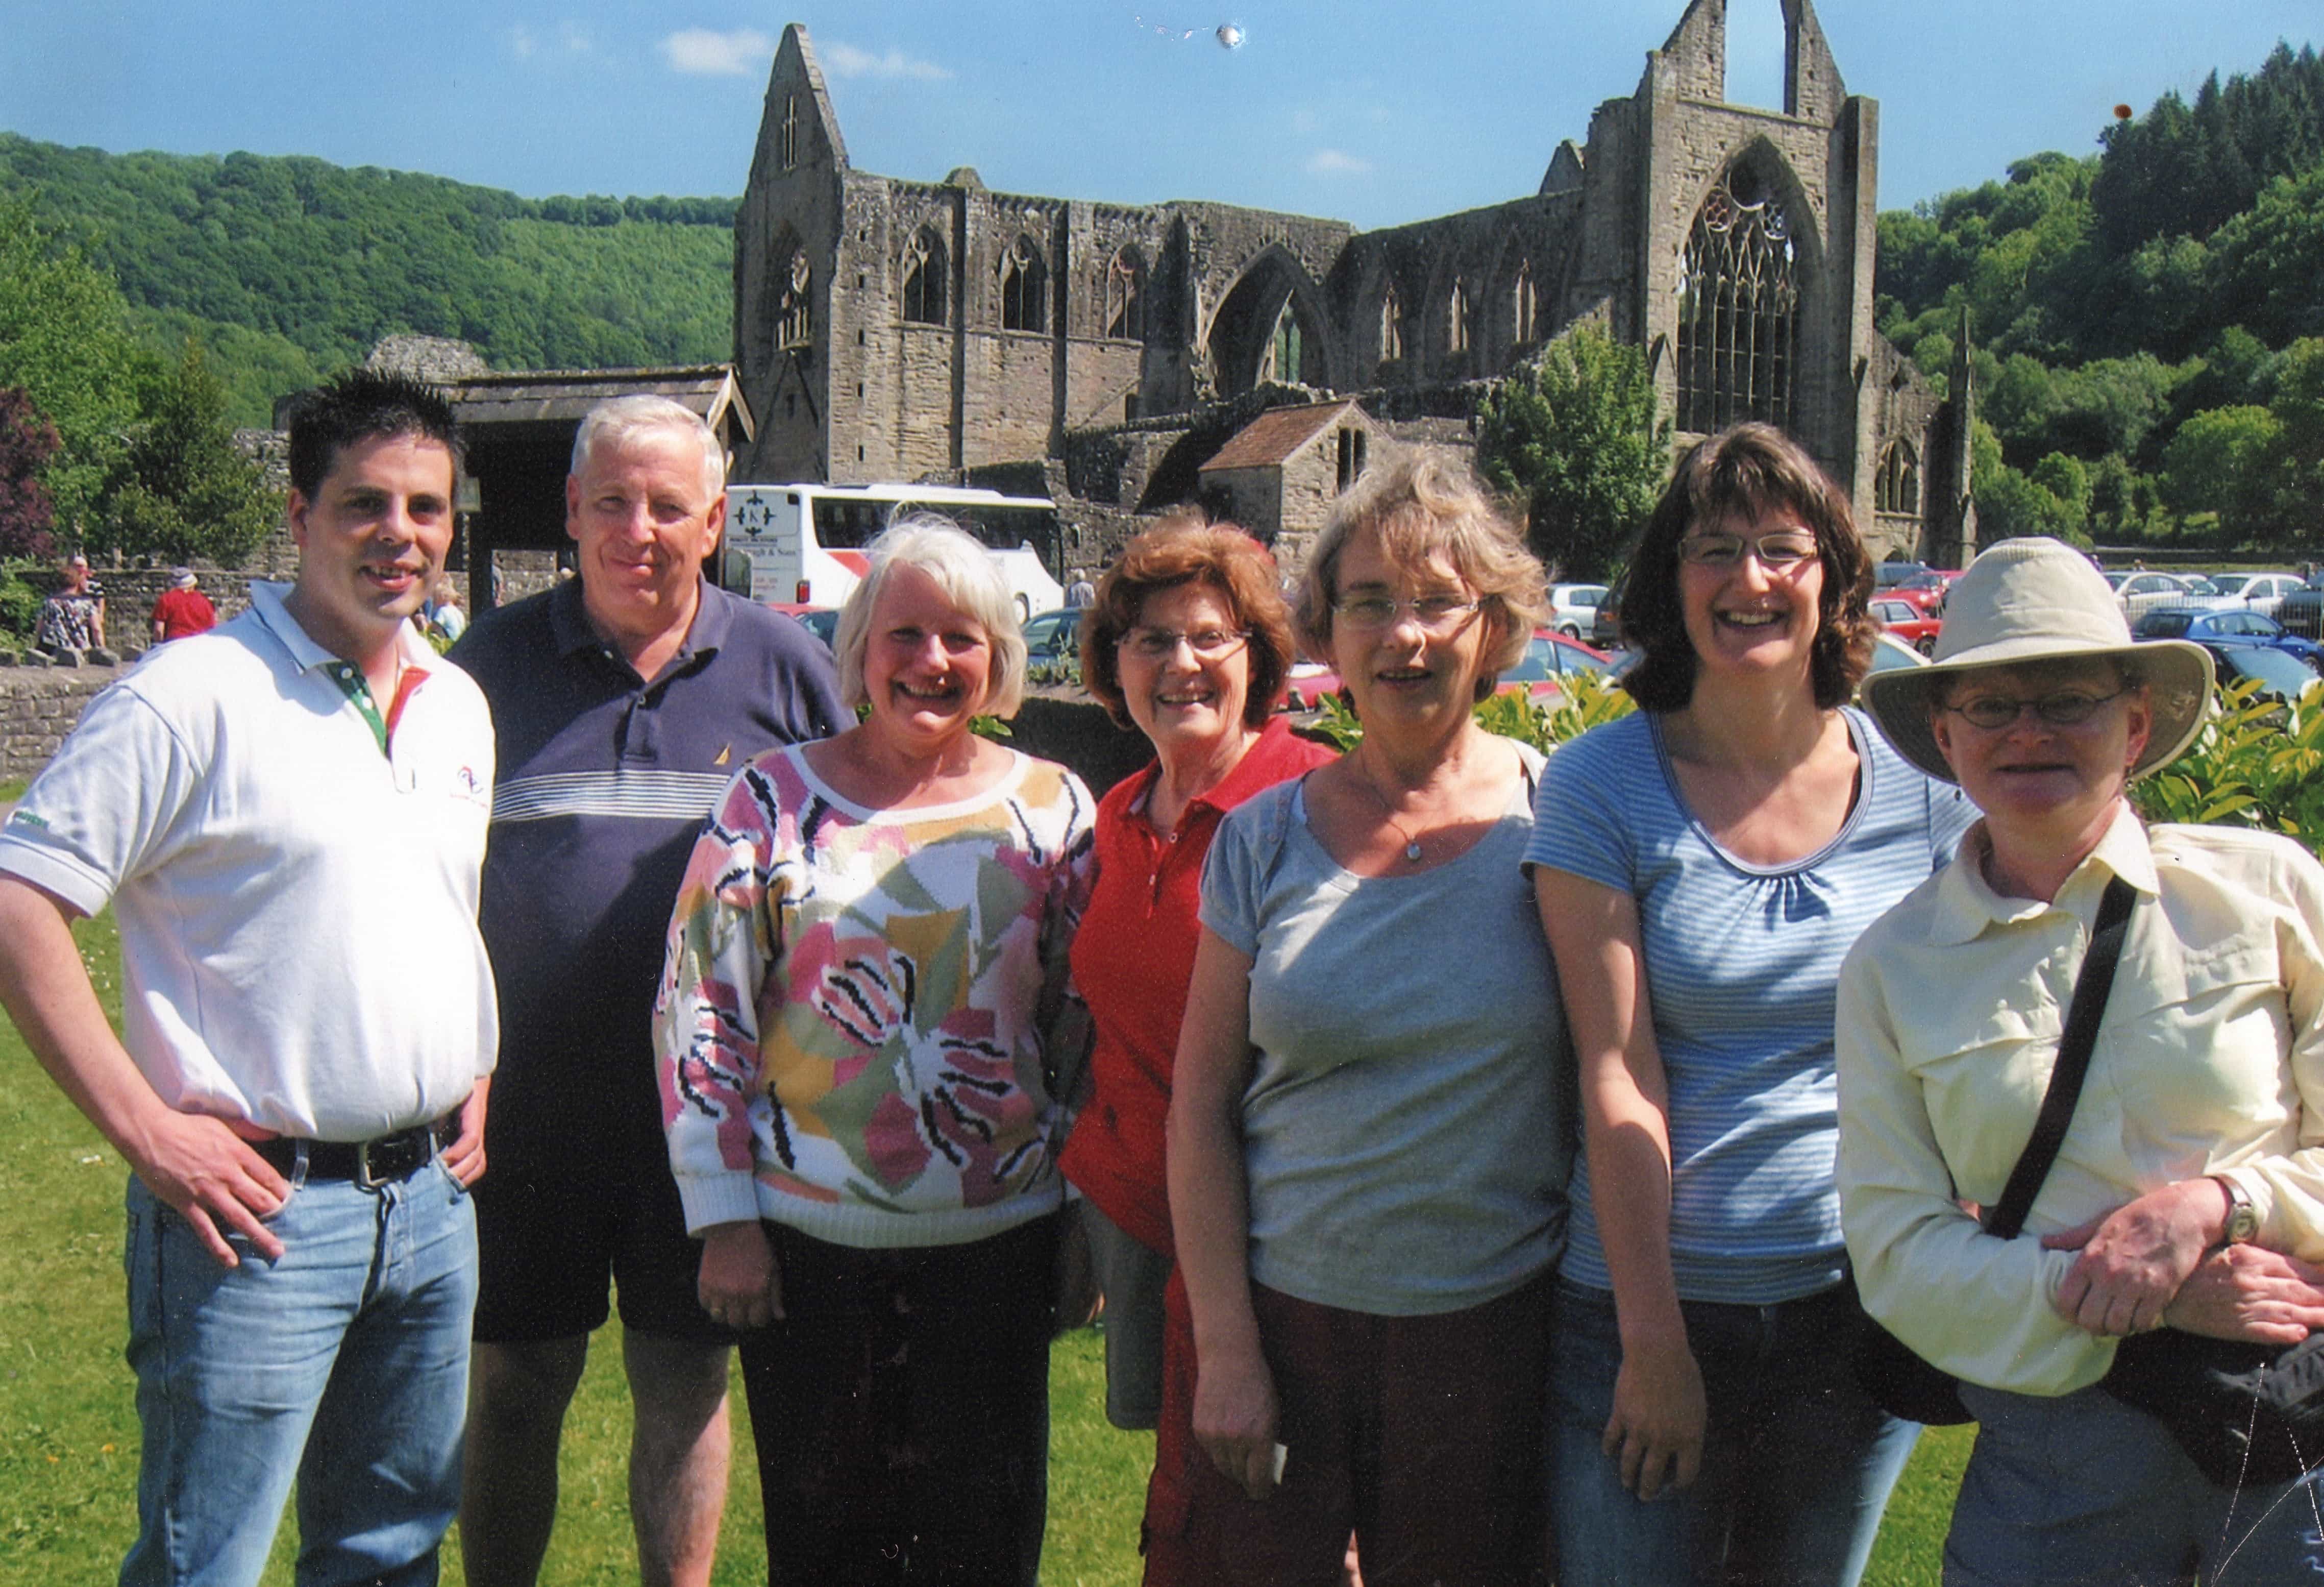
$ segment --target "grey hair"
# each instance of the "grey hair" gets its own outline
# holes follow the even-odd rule
[[[873,610],[895,567],[917,567],[935,582],[954,607],[983,629],[991,652],[991,667],[979,713],[1012,717],[1022,704],[1027,671],[1027,650],[1013,595],[997,562],[982,544],[946,518],[920,512],[899,520],[864,548],[870,568],[843,605],[833,642],[843,703],[858,709],[870,701],[862,670]]]
[[[576,431],[570,463],[570,475],[581,478],[595,448],[603,443],[619,445],[644,433],[678,432],[695,438],[703,453],[702,479],[706,497],[718,497],[724,488],[727,464],[724,450],[714,429],[697,412],[669,398],[653,395],[631,395],[601,401],[586,412]]]

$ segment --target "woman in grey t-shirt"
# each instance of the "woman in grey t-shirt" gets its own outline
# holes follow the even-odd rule
[[[1194,1452],[1157,1484],[1181,1484],[1178,1529],[1167,1505],[1151,1505],[1148,1580],[1268,1582],[1328,1578],[1351,1528],[1364,1558],[1398,1562],[1411,1579],[1482,1584],[1525,1579],[1536,1563],[1547,1275],[1562,1239],[1569,1136],[1559,1008],[1546,944],[1519,872],[1539,757],[1476,727],[1471,710],[1527,643],[1544,599],[1542,569],[1464,472],[1426,455],[1380,466],[1340,502],[1310,560],[1298,613],[1310,646],[1336,663],[1366,734],[1342,760],[1254,797],[1222,823],[1205,872],[1198,947],[1170,1110],[1168,1175],[1173,1222],[1195,1335]]]

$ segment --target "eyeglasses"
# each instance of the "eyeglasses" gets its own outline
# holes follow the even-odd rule
[[[1360,632],[1383,631],[1394,625],[1400,613],[1409,612],[1416,624],[1426,632],[1443,637],[1456,631],[1480,608],[1477,601],[1449,594],[1433,594],[1403,600],[1386,595],[1361,595],[1333,602],[1332,610],[1349,629]]]
[[[2027,700],[1996,695],[1979,696],[1961,705],[1948,705],[1942,708],[1960,715],[1978,728],[1990,731],[2009,727],[2029,706],[2042,721],[2055,725],[2074,725],[2088,720],[2103,705],[2129,691],[2121,689],[2102,696],[2070,687]]]
[[[1191,632],[1144,626],[1130,629],[1117,641],[1118,647],[1142,660],[1159,662],[1173,658],[1183,642],[1199,661],[1211,662],[1223,659],[1240,648],[1249,639],[1248,630],[1206,629]]]
[[[1695,565],[1717,568],[1730,568],[1739,565],[1748,549],[1766,568],[1781,570],[1790,568],[1818,555],[1818,546],[1813,534],[1801,531],[1777,531],[1751,539],[1729,533],[1707,533],[1682,538],[1677,548],[1681,560]]]

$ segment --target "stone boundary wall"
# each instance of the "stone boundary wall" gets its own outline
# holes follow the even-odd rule
[[[86,667],[68,669],[0,668],[0,781],[31,778],[45,765],[92,698],[126,670],[125,667]]]

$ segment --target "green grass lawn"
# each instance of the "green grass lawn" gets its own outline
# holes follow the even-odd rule
[[[0,1587],[109,1582],[134,1530],[135,1425],[130,1377],[121,1357],[124,1326],[121,1268],[123,1165],[47,1080],[11,1028],[0,1024]],[[1084,1330],[1062,1339],[1052,1354],[1053,1435],[1045,1587],[1127,1587],[1138,1578],[1137,1528],[1152,1436],[1117,1433],[1103,1422],[1101,1339]],[[614,1326],[598,1338],[566,1427],[559,1524],[542,1580],[560,1587],[611,1587],[635,1581],[624,1488],[629,1416]],[[1894,1500],[1868,1581],[1878,1587],[1914,1587],[1938,1582],[1941,1537],[1967,1451],[1969,1428],[1927,1435]],[[724,1587],[764,1582],[758,1492],[738,1384],[734,1474],[715,1581]],[[80,926],[84,955],[109,1006],[118,1006],[118,959],[109,918]],[[265,1580],[272,1587],[290,1583],[292,1541],[286,1527]],[[446,1582],[462,1584],[456,1527],[447,1551]]]

